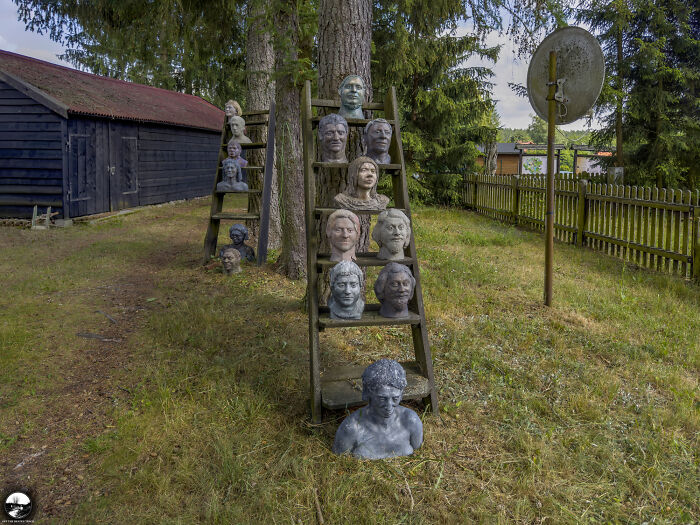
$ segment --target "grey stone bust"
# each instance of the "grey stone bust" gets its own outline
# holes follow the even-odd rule
[[[217,184],[217,191],[248,191],[248,186],[242,179],[242,171],[240,166],[235,159],[228,157],[222,161],[223,180]]]
[[[377,163],[371,158],[362,156],[355,159],[348,165],[347,186],[343,192],[338,194],[334,198],[335,207],[351,210],[384,210],[389,201],[388,197],[377,193],[376,189],[379,173],[379,169]]]
[[[329,275],[331,294],[328,300],[328,306],[330,310],[330,317],[334,319],[360,319],[364,308],[364,302],[361,297],[364,281],[364,277],[360,268],[353,261],[340,261],[330,270]]]
[[[362,376],[363,392],[362,399],[368,401],[368,405],[357,410],[348,416],[341,424],[336,433],[332,449],[335,454],[348,453],[360,459],[380,459],[398,456],[408,456],[421,446],[423,441],[423,425],[415,411],[399,405],[404,390],[407,384],[405,371],[397,361],[390,359],[381,359],[366,368]]]
[[[240,252],[232,245],[222,247],[219,253],[223,271],[227,275],[232,275],[241,271],[240,265],[241,257]]]
[[[402,264],[390,262],[381,270],[374,285],[375,294],[381,305],[379,312],[381,316],[389,318],[403,318],[408,317],[408,303],[413,296],[415,287],[416,281],[408,267]]]
[[[360,233],[360,222],[358,217],[350,211],[341,209],[335,211],[328,216],[326,227],[326,232],[331,248],[330,261],[354,260],[356,246]]]
[[[366,89],[363,79],[357,75],[349,75],[344,78],[339,87],[338,92],[340,96],[341,104],[338,114],[347,119],[363,119],[364,115],[362,111],[362,106],[365,100]]]
[[[231,245],[238,250],[242,259],[251,262],[255,261],[255,254],[253,248],[244,244],[249,238],[248,229],[242,224],[233,224],[229,230],[229,235],[233,244]]]
[[[251,139],[247,137],[244,133],[245,127],[245,120],[240,116],[236,115],[229,118],[228,122],[232,133],[232,139],[240,144],[251,143]]]
[[[404,258],[404,249],[409,246],[411,234],[410,222],[408,218],[402,211],[395,209],[390,209],[382,212],[378,215],[377,222],[372,232],[372,239],[377,243],[380,248],[377,258],[387,260],[400,260]]]
[[[233,116],[239,116],[243,113],[241,107],[237,101],[230,99],[225,104],[225,109],[224,109],[226,117],[229,118]]]
[[[393,131],[391,126],[386,119],[379,118],[371,121],[365,126],[363,137],[363,141],[365,149],[365,155],[375,160],[380,164],[391,164],[391,159],[389,152],[389,148],[391,143],[391,139]]]
[[[232,138],[227,144],[227,150],[228,158],[232,158],[238,163],[241,168],[246,168],[248,161],[240,156],[242,152],[241,145]]]
[[[345,151],[349,128],[346,120],[341,116],[337,114],[330,114],[325,116],[319,121],[318,130],[322,162],[334,162],[343,163],[347,162]]]

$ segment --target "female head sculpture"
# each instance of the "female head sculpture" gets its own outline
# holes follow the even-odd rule
[[[225,104],[225,114],[227,118],[234,116],[239,116],[243,113],[241,107],[236,100],[228,100]]]
[[[221,247],[219,254],[221,261],[223,270],[226,275],[231,275],[235,273],[239,273],[241,270],[240,266],[241,256],[239,251],[232,245]]]
[[[249,237],[248,229],[242,224],[238,223],[231,226],[229,230],[229,235],[233,244],[231,245],[239,251],[241,258],[251,262],[255,260],[255,254],[253,249],[245,244],[245,242]]]
[[[347,186],[343,192],[338,194],[334,198],[334,202],[337,207],[353,210],[384,210],[389,201],[388,197],[377,193],[376,189],[379,173],[378,165],[374,160],[368,157],[362,156],[353,160],[348,167]]]
[[[400,260],[404,258],[404,248],[409,246],[411,234],[410,222],[407,216],[401,211],[397,209],[390,209],[382,212],[378,215],[377,222],[372,232],[372,238],[379,246],[380,250],[377,256],[379,259],[392,260]]]
[[[222,173],[223,171],[222,181],[217,184],[217,191],[248,191],[248,185],[243,180],[241,167],[237,161],[238,160],[228,157],[222,161]]]
[[[343,260],[337,263],[330,271],[329,276],[331,292],[328,302],[328,306],[330,310],[330,317],[334,319],[360,319],[364,308],[364,302],[361,297],[364,281],[364,277],[360,268],[352,261]]]
[[[349,130],[347,122],[343,117],[337,114],[330,114],[325,116],[319,121],[318,130],[322,162],[338,162],[345,163],[347,160],[345,153],[346,144]]]
[[[366,90],[364,81],[360,76],[352,74],[345,77],[342,81],[339,87],[338,92],[340,96],[341,104],[339,111],[340,115],[345,118],[359,119],[363,119],[364,115],[362,111],[362,106],[364,102]]]
[[[363,141],[366,155],[381,164],[391,164],[391,158],[388,152],[390,146],[392,134],[392,128],[388,121],[381,118],[370,121],[365,127],[363,137]]]
[[[408,267],[402,264],[390,262],[381,270],[374,285],[375,294],[381,305],[379,312],[381,316],[389,318],[404,318],[408,316],[408,303],[413,296],[415,287],[416,281]]]
[[[247,137],[244,133],[245,127],[245,120],[240,116],[235,115],[229,118],[228,122],[230,127],[233,139],[240,144],[251,143],[251,139]]]
[[[326,227],[326,234],[331,246],[331,261],[352,260],[355,258],[355,249],[360,233],[360,223],[359,218],[355,214],[348,210],[339,209],[335,211],[328,216]]]
[[[349,453],[361,459],[381,459],[389,457],[410,455],[423,444],[423,428],[419,417],[413,410],[399,405],[407,384],[406,374],[403,368],[397,361],[390,359],[381,359],[367,367],[362,375],[363,392],[361,397],[369,404],[350,414],[341,424],[336,433],[332,451],[337,454]]]

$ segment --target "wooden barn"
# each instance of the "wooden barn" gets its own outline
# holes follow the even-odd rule
[[[0,217],[30,217],[35,203],[43,213],[48,205],[63,219],[210,194],[218,159],[224,111],[198,97],[90,74],[20,55],[0,50]]]

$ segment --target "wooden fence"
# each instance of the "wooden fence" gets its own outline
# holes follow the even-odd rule
[[[555,237],[560,241],[592,248],[654,270],[700,279],[700,214],[696,211],[700,205],[700,191],[678,190],[595,183],[558,175],[555,181]],[[467,175],[464,180],[462,197],[464,206],[498,220],[544,230],[546,176],[539,175]]]

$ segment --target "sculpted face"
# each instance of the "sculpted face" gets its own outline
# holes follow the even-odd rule
[[[353,222],[349,218],[342,218],[336,219],[332,229],[331,228],[330,244],[342,252],[346,252],[354,247],[358,238],[358,233]]]
[[[394,254],[402,252],[405,243],[408,236],[408,229],[401,218],[388,217],[383,223],[380,232],[381,247],[388,249],[390,253]]]
[[[225,178],[230,179],[234,179],[237,175],[237,170],[236,170],[234,165],[229,163],[225,163],[223,169]]]
[[[242,123],[237,119],[232,119],[230,122],[230,128],[233,136],[236,137],[242,135],[244,127],[244,124]]]
[[[322,143],[325,149],[336,154],[345,150],[345,148],[347,137],[347,132],[345,128],[342,124],[338,123],[339,124],[329,124],[325,126],[322,138]]]
[[[379,153],[384,153],[388,152],[392,134],[392,130],[390,124],[380,123],[373,124],[369,129],[366,137],[368,152]]]
[[[383,385],[369,395],[369,411],[383,418],[390,418],[394,413],[402,398],[402,390],[388,385]]]
[[[365,93],[364,83],[359,76],[350,76],[340,88],[340,96],[342,105],[348,108],[355,109],[361,107],[364,101]]]
[[[221,258],[222,265],[224,269],[227,273],[231,273],[236,269],[240,262],[240,256],[237,250],[227,250],[222,253]]]
[[[234,245],[240,245],[244,242],[245,238],[245,237],[244,233],[240,230],[236,229],[237,230],[233,230],[230,234],[230,237]]]
[[[232,158],[236,158],[236,157],[240,156],[242,150],[240,144],[239,144],[235,142],[232,142],[228,144],[227,149],[228,156]]]
[[[368,190],[372,189],[377,182],[377,172],[375,166],[371,163],[367,162],[362,164],[359,170],[358,169],[357,186],[361,189]]]
[[[385,301],[389,303],[394,310],[401,311],[405,308],[412,295],[413,289],[412,277],[403,272],[391,273],[385,285],[384,292]]]
[[[361,291],[360,281],[358,276],[353,274],[354,275],[341,275],[333,283],[331,291],[334,298],[338,303],[344,307],[348,308],[354,305],[359,298]]]
[[[225,105],[225,114],[228,116],[235,116],[237,115],[237,111],[235,107],[232,103],[228,102]]]

